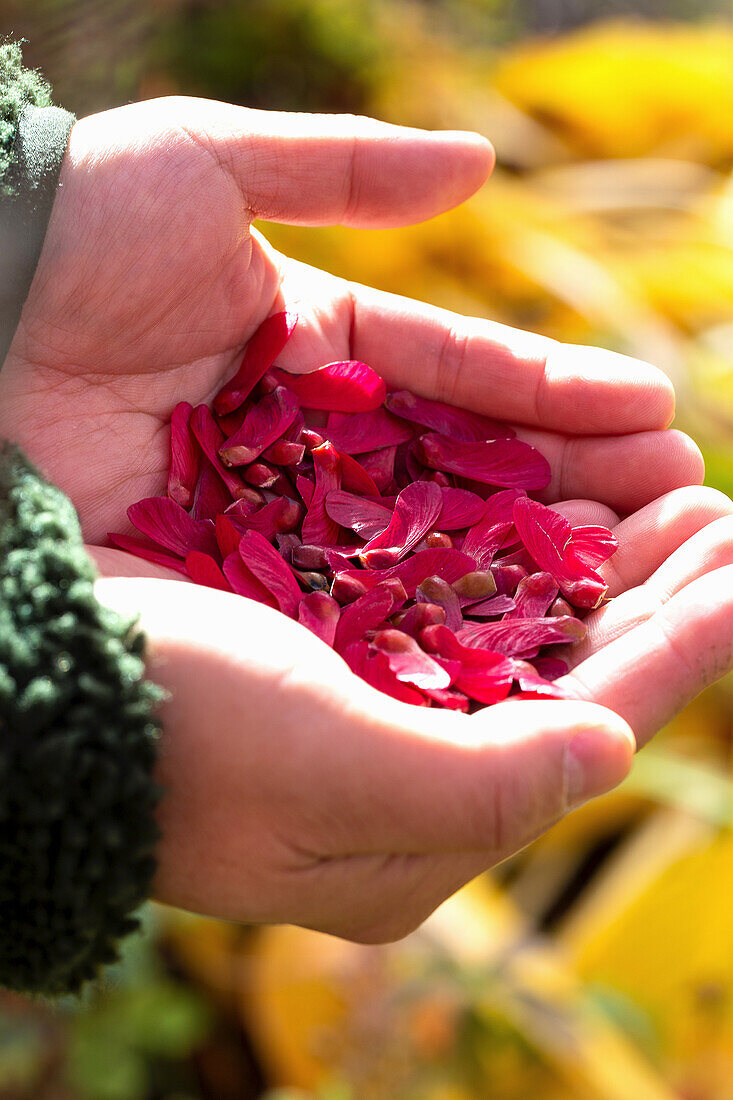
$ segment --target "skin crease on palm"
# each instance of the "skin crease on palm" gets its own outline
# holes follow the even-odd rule
[[[161,901],[236,920],[293,922],[369,943],[403,936],[465,882],[526,844],[570,808],[620,782],[630,765],[635,740],[642,744],[690,699],[733,665],[733,504],[719,492],[703,488],[700,452],[686,436],[669,429],[675,399],[665,375],[644,363],[597,349],[573,347],[345,282],[277,254],[250,225],[254,217],[297,224],[386,228],[422,221],[464,201],[487,179],[494,157],[479,135],[408,130],[349,116],[284,115],[174,97],[130,106],[83,120],[74,126],[38,271],[0,381],[0,435],[13,439],[77,505],[86,541],[100,568],[99,599],[137,613],[149,639],[149,675],[168,689],[157,778],[165,785],[155,895]],[[298,624],[243,598],[185,583],[173,574],[104,546],[107,530],[127,530],[126,507],[140,498],[166,492],[169,414],[177,401],[208,402],[234,368],[248,338],[265,316],[287,305],[300,321],[279,365],[300,372],[339,358],[361,358],[395,385],[507,419],[550,460],[554,479],[542,498],[576,522],[614,526],[621,548],[603,568],[613,600],[588,616],[589,636],[573,653],[574,666],[564,682],[579,701],[507,701],[472,717],[397,703],[354,677],[339,657]]]

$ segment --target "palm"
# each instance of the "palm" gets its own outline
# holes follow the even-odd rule
[[[208,400],[231,367],[249,334],[270,310],[277,291],[276,273],[250,235],[243,197],[231,176],[202,145],[195,145],[185,130],[172,128],[165,157],[149,157],[123,146],[112,162],[114,198],[100,194],[99,164],[107,150],[98,147],[94,175],[66,172],[46,244],[41,275],[23,319],[21,358],[11,355],[0,383],[0,434],[17,439],[77,504],[88,541],[98,542],[124,522],[124,509],[131,501],[163,491],[167,466],[166,425],[175,402],[184,396],[195,403]]]

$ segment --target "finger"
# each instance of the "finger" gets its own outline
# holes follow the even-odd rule
[[[286,223],[318,226],[339,224],[364,228],[380,228],[417,223],[458,205],[485,183],[495,160],[491,144],[478,134],[454,131],[431,131],[395,126],[366,117],[262,111],[199,99],[183,99],[181,111],[186,130],[212,154],[238,183],[253,217]]]
[[[645,585],[659,601],[665,601],[698,578],[733,563],[733,508],[728,514],[706,525],[683,544],[659,567]]]
[[[677,593],[644,623],[632,629],[591,656],[558,682],[579,697],[608,707],[627,720],[641,746],[701,691],[733,668],[733,564],[698,578]]]
[[[596,348],[568,345],[482,319],[470,318],[352,283],[348,288],[353,314],[351,355],[372,365],[392,388],[410,388],[425,396],[464,406],[500,419],[577,434],[600,434],[634,432],[668,427],[674,414],[674,391],[668,378],[658,369],[634,358]]]
[[[681,486],[700,484],[704,476],[704,464],[699,449],[689,437],[677,430],[635,433],[620,437],[569,437],[556,434],[522,429],[518,433],[519,437],[539,450],[548,461],[552,474],[549,486],[538,495],[544,503],[575,497],[592,498],[619,512],[633,512],[663,495]]]
[[[599,569],[609,586],[609,596],[614,597],[645,582],[654,571],[694,534],[721,517],[733,514],[733,501],[718,490],[705,486],[686,486],[672,491],[642,508],[612,528],[620,544],[613,556]]]
[[[284,368],[300,374],[338,357],[361,359],[371,365],[393,389],[408,388],[427,397],[470,408],[496,418],[576,434],[619,434],[666,428],[674,416],[674,391],[668,378],[660,370],[641,361],[597,348],[566,345],[486,320],[466,317],[419,302],[345,281],[281,255],[262,238],[257,237],[263,254],[281,282],[280,309],[286,303],[296,303],[300,324],[278,361]]]
[[[650,618],[671,598],[696,579],[733,563],[733,515],[729,514],[709,523],[674,551],[646,582],[623,593],[586,619],[588,630],[586,638],[576,646],[571,647],[569,657],[572,668],[592,654]]]
[[[551,504],[552,509],[563,515],[573,526],[586,525],[601,525],[613,529],[619,522],[619,515],[608,507],[595,501],[587,499],[571,499]]]

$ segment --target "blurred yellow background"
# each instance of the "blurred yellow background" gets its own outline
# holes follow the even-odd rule
[[[145,934],[132,940],[102,993],[53,1008],[0,994],[0,1096],[5,1100],[603,1100],[733,1100],[733,861],[731,757],[733,690],[729,681],[704,694],[645,750],[622,789],[577,812],[526,851],[457,895],[406,941],[386,947],[360,947],[291,927],[247,929],[148,905]],[[478,129],[495,141],[499,163],[491,183],[464,207],[422,226],[390,232],[260,227],[277,248],[350,278],[574,342],[601,344],[653,361],[672,375],[679,394],[677,425],[692,433],[707,455],[708,483],[733,494],[733,26],[729,2],[553,0],[0,0],[0,33],[27,37],[26,61],[45,69],[60,102],[80,113],[174,91],[281,109],[357,111],[416,126]]]

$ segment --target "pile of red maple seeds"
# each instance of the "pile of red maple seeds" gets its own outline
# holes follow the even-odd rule
[[[615,550],[618,542],[605,526],[572,526],[558,513],[529,496],[550,484],[550,467],[539,451],[518,439],[507,424],[405,391],[387,391],[384,381],[367,364],[352,360],[329,364],[309,374],[293,375],[273,366],[298,321],[292,313],[269,316],[248,342],[239,370],[218,392],[211,407],[179,402],[171,416],[171,455],[167,496],[144,499],[128,508],[129,520],[146,540],[111,533],[113,545],[175,570],[192,581],[259,601],[300,622],[343,657],[351,669],[374,687],[406,703],[471,711],[513,695],[563,697],[566,693],[554,682],[568,670],[555,647],[579,641],[587,631],[579,615],[601,603],[607,588],[597,569]]]

